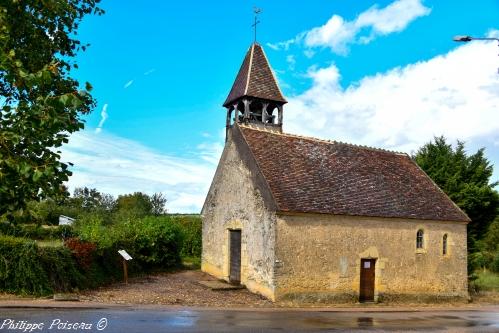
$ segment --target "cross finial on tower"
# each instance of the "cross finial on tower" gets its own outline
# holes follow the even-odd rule
[[[256,40],[257,24],[261,22],[258,19],[258,15],[263,11],[255,6],[253,7],[254,17],[254,24],[251,26],[254,27],[254,41],[256,44]]]

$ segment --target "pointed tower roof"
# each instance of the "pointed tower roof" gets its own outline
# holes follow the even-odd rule
[[[257,43],[253,43],[247,53],[242,64],[229,94],[223,106],[226,107],[236,100],[242,97],[247,96],[254,97],[279,102],[283,104],[287,102],[280,89],[261,45]]]

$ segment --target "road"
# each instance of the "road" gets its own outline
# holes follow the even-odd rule
[[[499,308],[477,311],[464,310],[454,311],[390,312],[371,311],[355,312],[338,311],[242,310],[136,309],[132,308],[70,309],[0,308],[0,333],[7,332],[95,332],[115,333],[134,332],[269,332],[337,331],[342,332],[405,332],[499,332]]]

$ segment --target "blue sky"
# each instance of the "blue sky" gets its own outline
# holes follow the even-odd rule
[[[374,146],[411,153],[434,136],[443,134],[452,140],[465,140],[470,151],[486,146],[486,155],[499,168],[499,48],[495,42],[477,42],[459,44],[452,41],[453,35],[497,36],[499,27],[499,2],[491,0],[470,1],[430,0],[365,1],[203,1],[107,1],[102,2],[106,15],[86,18],[77,36],[92,46],[78,57],[79,69],[74,74],[79,80],[91,82],[98,106],[86,119],[86,129],[74,135],[63,151],[63,158],[76,164],[68,186],[89,186],[114,195],[136,191],[165,193],[169,200],[168,207],[171,212],[199,212],[224,143],[225,110],[221,107],[252,39],[252,8],[255,4],[263,9],[258,28],[258,40],[263,46],[289,103],[285,106],[284,128],[287,132]]]

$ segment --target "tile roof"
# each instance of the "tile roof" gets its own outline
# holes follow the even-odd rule
[[[343,215],[408,218],[468,222],[469,219],[433,181],[417,166],[407,154],[393,152],[361,146],[273,132],[245,125],[235,125],[241,132],[260,170],[267,182],[279,212],[321,213]]]
[[[246,96],[255,97],[283,103],[287,102],[283,96],[278,85],[268,61],[262,47],[257,43],[253,43],[249,49],[240,68],[230,92],[223,106],[227,106],[239,98]]]

